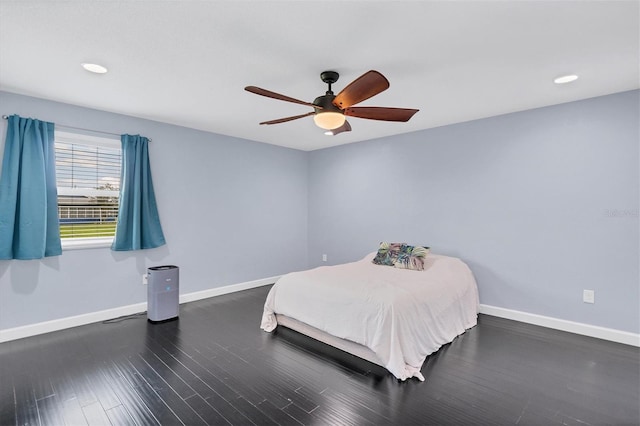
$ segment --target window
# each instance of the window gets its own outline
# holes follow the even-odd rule
[[[56,174],[58,197],[58,214],[63,248],[67,249],[75,247],[104,246],[110,245],[114,237],[117,219],[120,183],[121,149],[119,140],[96,136],[55,131]]]

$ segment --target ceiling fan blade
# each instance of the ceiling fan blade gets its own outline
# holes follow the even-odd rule
[[[409,120],[413,115],[419,111],[418,109],[397,108],[377,107],[352,107],[344,110],[344,115],[360,118],[387,121],[394,121],[405,122]]]
[[[267,121],[259,123],[261,125],[267,124],[268,125],[273,124],[277,124],[286,122],[309,116],[315,114],[315,112],[310,112],[305,114],[283,118]]]
[[[335,136],[336,135],[343,132],[347,132],[352,130],[350,124],[349,125],[348,121],[345,121],[343,125],[341,127],[331,130],[330,129],[331,134]]]
[[[350,83],[337,95],[333,101],[334,105],[341,109],[345,109],[365,100],[385,90],[389,87],[389,82],[382,74],[374,70],[370,70]]]
[[[318,106],[304,101],[293,98],[274,92],[254,86],[246,86],[245,90],[252,93],[271,98],[284,101],[295,103],[308,106],[315,108],[318,108]]]

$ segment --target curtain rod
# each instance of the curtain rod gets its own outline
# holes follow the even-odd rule
[[[53,123],[57,126],[64,128],[90,132],[106,134],[107,135],[111,135],[120,137],[121,135],[116,133],[100,131],[95,130],[65,125],[63,124],[59,124]],[[6,115],[2,115],[2,119],[7,120],[10,118]],[[150,143],[153,140],[149,138],[148,139]]]

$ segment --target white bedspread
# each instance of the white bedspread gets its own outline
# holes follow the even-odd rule
[[[388,266],[375,265],[371,262],[375,252],[359,261],[335,266],[326,266],[282,276],[273,286],[266,299],[261,325],[262,329],[269,332],[277,327],[276,313],[291,317],[335,336],[361,344],[371,349],[390,372],[401,381],[414,377],[425,380],[419,371],[427,356],[468,329],[476,325],[479,304],[477,287],[473,274],[464,262],[456,258],[433,254],[428,254],[424,271],[403,270]]]

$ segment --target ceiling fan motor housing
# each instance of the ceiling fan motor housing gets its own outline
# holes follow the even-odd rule
[[[317,97],[312,103],[320,108],[315,108],[316,113],[323,112],[333,112],[342,113],[342,110],[334,105],[333,102],[336,96],[332,92],[328,91],[327,94]]]

